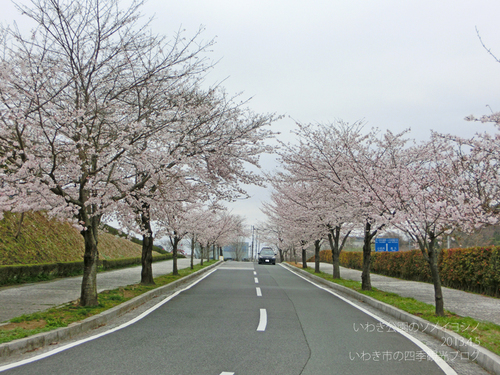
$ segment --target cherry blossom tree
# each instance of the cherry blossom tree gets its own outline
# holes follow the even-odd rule
[[[333,274],[335,278],[340,278],[340,268],[339,259],[340,253],[349,235],[360,219],[356,216],[359,212],[359,200],[350,187],[353,173],[349,156],[343,139],[348,139],[358,133],[361,124],[357,123],[350,125],[340,120],[332,124],[323,125],[319,124],[315,126],[298,124],[297,141],[296,145],[284,145],[284,151],[281,156],[286,169],[300,178],[316,185],[318,189],[322,190],[315,195],[322,196],[323,203],[316,208],[319,215],[331,248],[333,264]]]
[[[124,179],[122,161],[130,150],[161,129],[152,127],[138,113],[137,105],[128,99],[142,87],[149,86],[159,75],[174,82],[180,77],[204,70],[204,59],[193,59],[205,49],[206,44],[198,44],[180,39],[169,42],[150,34],[145,27],[138,24],[140,3],[133,3],[128,9],[120,10],[116,1],[93,0],[82,3],[53,0],[41,2],[35,0],[30,7],[19,6],[20,10],[38,25],[31,37],[25,38],[18,32],[11,33],[12,42],[1,56],[1,103],[0,160],[5,178],[2,187],[2,211],[8,209],[17,210],[46,209],[51,214],[75,218],[85,241],[84,272],[80,302],[84,306],[97,305],[96,275],[98,255],[98,228],[101,218],[124,193],[115,187]],[[142,188],[150,176],[146,176],[127,188],[129,192]],[[144,55],[150,57],[145,65]]]
[[[150,220],[163,221],[164,217],[156,215],[152,219],[150,209],[154,206],[160,207],[155,212],[163,212],[163,207],[170,202],[169,189],[174,188],[173,195],[182,184],[188,184],[190,193],[201,202],[210,201],[230,200],[247,196],[246,192],[241,188],[241,184],[260,184],[261,177],[247,170],[245,166],[250,164],[258,167],[258,154],[270,150],[263,142],[273,134],[263,128],[273,121],[273,115],[255,115],[232,98],[228,98],[222,89],[218,88],[205,93],[199,91],[191,93],[189,101],[185,99],[179,121],[174,121],[163,138],[153,140],[159,146],[158,155],[166,155],[164,162],[152,152],[152,148],[148,146],[148,153],[153,156],[153,161],[140,173],[154,176],[145,187],[132,195],[137,200],[136,213],[141,215],[141,221],[145,215]],[[144,230],[152,226],[143,221],[141,230],[151,238],[151,233]],[[152,246],[148,249],[143,249],[143,257],[150,257]],[[148,261],[143,267],[151,267]]]
[[[268,203],[264,203],[260,210],[267,216],[267,221],[258,225],[261,229],[261,235],[263,242],[268,243],[276,249],[280,256],[280,263],[285,261],[286,254],[289,250],[286,244],[285,232],[283,227],[279,225],[279,220],[276,219],[273,214],[272,209],[268,209]]]
[[[196,80],[188,79],[208,69],[204,58],[197,58],[210,44],[199,40],[199,33],[192,39],[184,40],[180,35],[169,41],[151,34],[145,25],[138,25],[140,3],[133,3],[127,10],[120,10],[116,1],[103,2],[96,0],[80,3],[51,0],[43,3],[35,0],[31,7],[20,7],[23,13],[39,24],[31,39],[16,33],[11,34],[14,42],[3,54],[1,84],[2,126],[0,130],[0,164],[5,177],[2,190],[1,210],[47,209],[52,213],[76,218],[85,240],[84,273],[80,303],[85,306],[97,304],[96,272],[98,256],[97,246],[98,242],[97,229],[103,215],[115,210],[118,202],[135,200],[136,214],[140,211],[142,231],[151,239],[151,204],[155,199],[159,184],[166,187],[170,182],[164,181],[187,167],[194,171],[191,176],[212,187],[221,183],[216,192],[229,200],[244,193],[238,186],[238,182],[257,183],[259,178],[243,168],[247,164],[257,164],[259,153],[266,149],[262,141],[272,134],[261,129],[272,121],[272,116],[256,115],[243,108],[244,103],[235,104],[216,88],[200,95]],[[144,263],[148,264],[149,257],[143,253]],[[147,249],[153,242],[145,240]]]
[[[402,231],[418,244],[424,258],[429,265],[434,286],[436,315],[444,316],[444,304],[438,265],[438,242],[439,238],[456,230],[469,231],[480,226],[487,220],[480,200],[474,196],[474,190],[468,189],[467,184],[463,184],[466,178],[454,144],[444,137],[433,133],[430,140],[419,145],[408,147],[403,139],[388,133],[379,142],[379,148],[386,150],[389,162],[383,165],[381,172],[385,177],[385,183],[377,188],[375,184],[370,185],[380,201],[388,209],[384,212],[392,226]]]
[[[167,235],[172,246],[173,262],[173,275],[178,275],[177,258],[177,251],[179,242],[189,234],[192,232],[192,225],[195,224],[191,221],[192,217],[189,214],[190,210],[196,209],[196,207],[189,207],[194,204],[180,201],[175,204],[167,204],[162,211],[163,214],[157,224],[160,228],[159,235]]]
[[[245,229],[244,218],[230,213],[225,210],[215,210],[211,207],[206,213],[204,222],[196,226],[196,237],[201,246],[202,250],[201,258],[203,259],[203,254],[206,256],[208,261],[210,257],[210,247],[212,247],[213,255],[214,259],[222,255],[222,247],[228,245],[242,237],[247,237],[249,232]]]
[[[371,290],[370,270],[372,246],[372,241],[379,231],[391,223],[393,219],[394,210],[383,198],[384,188],[386,181],[385,170],[391,159],[391,148],[380,147],[378,139],[378,133],[375,129],[365,135],[362,131],[364,124],[358,123],[351,126],[342,123],[337,127],[330,127],[333,131],[332,138],[328,137],[331,144],[337,143],[343,164],[347,167],[343,180],[343,188],[349,198],[349,207],[358,221],[363,224],[363,251],[362,290]],[[394,136],[388,131],[395,144],[403,138],[407,131]]]
[[[316,210],[318,207],[318,200],[313,198],[312,186],[306,182],[297,180],[296,176],[286,173],[277,173],[273,176],[268,176],[268,180],[274,189],[271,195],[272,203],[264,203],[262,210],[268,217],[268,221],[272,222],[276,226],[283,228],[283,236],[288,237],[289,241],[301,249],[302,255],[302,264],[303,268],[307,268],[306,250],[308,246],[322,239],[324,234],[320,223],[320,217]],[[315,272],[319,272],[319,262],[315,268]]]
[[[472,116],[465,117],[467,121],[474,121],[484,123],[493,123],[496,132],[492,134],[488,132],[479,132],[473,137],[469,139],[451,135],[440,135],[447,139],[453,141],[456,146],[457,159],[460,163],[459,169],[465,173],[461,177],[461,183],[475,198],[479,199],[487,216],[485,219],[485,224],[493,224],[497,223],[500,212],[500,112],[496,112],[479,118]]]

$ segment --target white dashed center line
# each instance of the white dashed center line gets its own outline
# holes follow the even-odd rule
[[[256,287],[256,290],[257,296],[261,297],[262,295],[261,289],[258,287]]]
[[[267,322],[267,313],[266,309],[260,309],[260,320],[257,329],[258,332],[263,332],[266,330]]]
[[[260,283],[259,282],[258,278],[255,277],[254,279],[256,284]]]

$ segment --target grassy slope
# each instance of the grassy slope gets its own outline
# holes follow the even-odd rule
[[[53,219],[49,219],[41,213],[26,213],[22,222],[20,235],[15,238],[18,228],[20,214],[5,213],[4,219],[0,221],[0,265],[31,264],[73,261],[82,261],[84,246],[83,239],[79,231],[67,223]],[[141,255],[141,246],[119,237],[106,233],[101,233],[99,237],[99,250],[101,259],[115,259],[125,257],[136,257]]]

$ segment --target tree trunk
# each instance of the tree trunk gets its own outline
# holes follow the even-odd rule
[[[200,242],[200,265],[203,266],[204,262],[204,254],[205,248]]]
[[[424,256],[428,262],[430,269],[434,287],[435,295],[435,312],[436,316],[444,316],[444,303],[441,283],[438,265],[438,256],[437,252],[435,248],[436,237],[432,234],[429,235],[430,240],[428,244],[428,252],[427,257]]]
[[[216,258],[216,245],[214,244],[212,248],[213,259],[215,260]]]
[[[341,225],[338,225],[333,229],[329,227],[328,239],[331,249],[332,254],[333,272],[333,279],[341,279],[340,272],[340,254],[343,249],[348,238],[352,230],[349,230],[343,237],[342,242],[340,242],[341,234]]]
[[[20,218],[18,224],[17,230],[15,236],[16,241],[19,237],[21,233],[22,225],[24,218],[25,214],[23,211],[20,215]]]
[[[141,284],[146,285],[155,285],[153,277],[152,263],[153,259],[152,257],[153,241],[152,237],[147,235],[143,235],[142,253],[141,260],[142,267],[141,272]]]
[[[443,299],[441,283],[438,267],[436,259],[434,259],[430,265],[432,278],[434,286],[435,296],[435,314],[438,316],[444,316],[444,303]],[[438,258],[435,254],[431,257],[429,259]]]
[[[173,259],[172,257],[173,263],[173,269],[172,274],[175,275],[179,275],[178,271],[177,262],[177,253],[178,243],[180,242],[180,238],[175,235],[175,231],[174,234],[174,238],[170,237],[171,242],[172,246],[172,251]]]
[[[320,250],[320,246],[321,240],[315,240],[314,244],[315,248],[315,273],[320,273],[320,254],[319,256]]]
[[[304,248],[302,248],[302,265],[303,269],[306,269],[307,268],[306,249]]]
[[[332,256],[333,270],[333,278],[336,279],[340,279],[340,270],[339,253],[340,253],[338,244],[338,240],[335,236],[335,241],[331,233],[332,231],[331,229],[329,234],[328,232],[328,239],[331,249]]]
[[[152,263],[153,237],[149,215],[149,211],[147,207],[147,210],[141,213],[141,223],[142,229],[145,233],[143,235],[142,251],[141,262],[142,266],[141,273],[141,284],[146,285],[154,285],[155,283],[153,277]]]
[[[281,264],[284,260],[283,250],[279,248],[278,247],[278,251],[280,256],[280,262]]]
[[[207,245],[206,250],[207,262],[211,261],[210,260],[210,245]]]
[[[195,241],[195,236],[193,235],[191,242],[191,249],[190,266],[191,270],[194,269],[194,259]]]
[[[85,229],[81,232],[84,238],[85,251],[84,252],[84,268],[81,288],[80,305],[85,307],[96,306],[98,305],[97,283],[96,277],[97,273],[98,261],[99,256],[97,247],[98,243],[98,226],[100,222],[100,216],[88,218],[87,213],[82,211],[86,209],[82,209],[80,213],[80,217],[87,225]]]
[[[362,290],[372,290],[371,283],[370,275],[371,255],[371,240],[373,236],[371,232],[371,224],[367,221],[365,224],[364,238],[363,251],[363,261],[362,274],[361,278],[362,280]]]

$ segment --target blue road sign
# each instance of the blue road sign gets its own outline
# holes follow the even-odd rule
[[[376,238],[375,241],[375,251],[378,252],[388,251],[392,252],[399,251],[399,239],[397,238]]]

